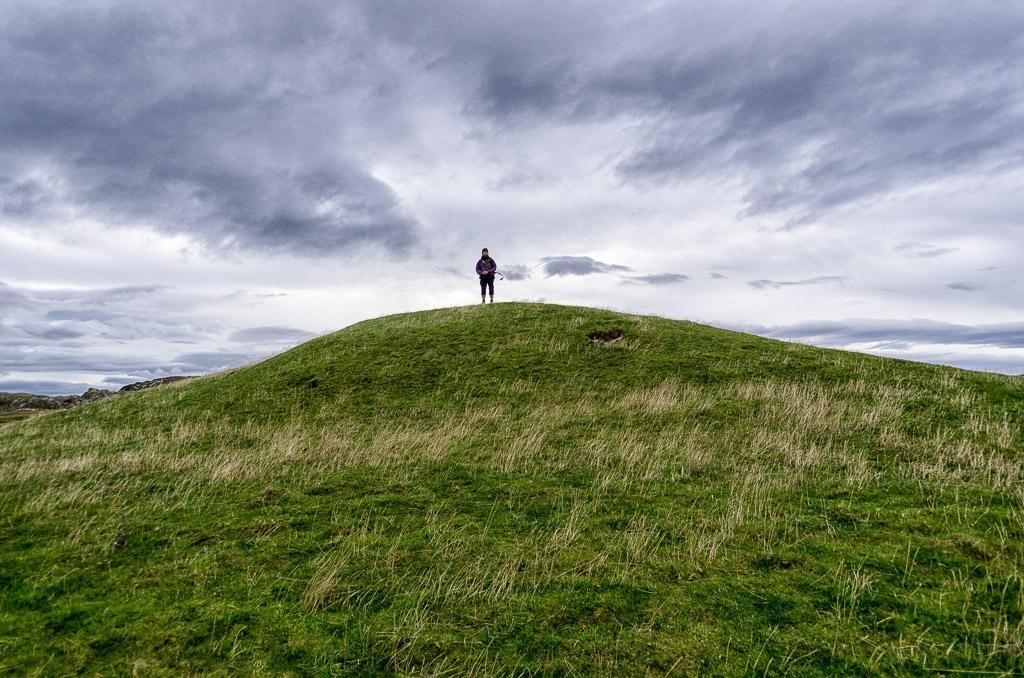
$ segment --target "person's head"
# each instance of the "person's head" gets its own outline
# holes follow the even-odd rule
[[[489,255],[488,250],[487,248],[483,248],[481,252],[481,256],[484,257],[490,256]]]

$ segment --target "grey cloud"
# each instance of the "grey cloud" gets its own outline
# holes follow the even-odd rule
[[[932,258],[956,252],[960,248],[950,247],[944,248],[922,243],[901,243],[894,248],[896,251],[905,253],[910,256],[925,258]]]
[[[841,346],[866,343],[899,342],[914,344],[952,344],[986,346],[1002,348],[1024,348],[1024,322],[975,325],[966,325],[927,320],[864,320],[808,322],[784,326],[746,328],[751,332],[776,338],[799,340],[831,346]]]
[[[194,314],[193,299],[178,297],[172,289],[160,286],[131,286],[89,290],[67,289],[43,290],[16,287],[0,283],[0,299],[11,302],[0,305],[0,373],[18,373],[8,378],[43,384],[48,378],[33,379],[25,375],[36,373],[92,374],[127,382],[206,368],[208,363],[188,355],[177,361],[158,355],[174,345],[208,343],[222,332],[217,324]],[[267,344],[257,344],[251,353],[244,356],[243,363],[267,353]],[[59,386],[38,386],[51,394]],[[73,391],[80,385],[76,380]]]
[[[0,281],[0,308],[11,308],[24,306],[27,301],[27,296],[24,292],[5,283]]]
[[[971,292],[978,291],[984,289],[984,286],[972,283],[964,282],[950,282],[945,285],[946,288],[958,291]]]
[[[48,296],[56,300],[69,300],[74,299],[100,306],[115,305],[121,306],[126,302],[137,300],[171,288],[161,285],[126,286],[86,291],[71,290],[65,291],[58,290],[51,292]]]
[[[181,354],[171,358],[137,357],[93,350],[86,352],[74,352],[57,350],[26,352],[0,350],[0,362],[6,371],[23,373],[44,372],[50,373],[57,372],[109,375],[105,378],[121,379],[125,375],[131,376],[133,381],[166,374],[202,374],[217,370],[240,366],[270,355],[273,351],[263,348],[247,352],[215,351],[199,351]]]
[[[717,2],[714,13],[688,3],[664,3],[638,8],[615,2],[379,2],[143,5],[122,2],[11,8],[0,28],[0,70],[8,95],[0,112],[0,206],[11,213],[29,214],[62,204],[112,223],[144,224],[197,237],[212,248],[321,255],[377,244],[401,251],[416,243],[417,224],[389,185],[370,174],[378,140],[400,144],[417,103],[402,96],[431,77],[450,83],[454,107],[470,119],[473,134],[501,134],[503,126],[534,127],[623,120],[630,131],[608,158],[621,179],[636,184],[684,180],[696,175],[729,178],[743,193],[741,216],[780,214],[791,227],[813,222],[833,208],[973,168],[1017,167],[1024,154],[1024,118],[1019,83],[1024,74],[1024,6],[975,0],[953,7],[928,2],[791,3],[784,14],[743,2]],[[491,187],[522,190],[546,179],[527,165],[510,167]],[[50,166],[53,181],[40,181],[32,172]],[[941,247],[916,256],[939,256]]]
[[[7,95],[0,111],[0,159],[8,170],[0,183],[0,205],[5,213],[23,215],[64,207],[114,225],[146,224],[167,232],[191,234],[213,250],[251,250],[320,256],[377,244],[403,252],[416,241],[417,222],[404,211],[391,187],[371,175],[358,148],[336,140],[350,116],[335,105],[346,92],[357,98],[381,92],[388,75],[384,64],[376,62],[371,37],[349,31],[352,8],[308,1],[287,8],[266,1],[243,6],[143,6],[115,3],[10,8],[0,27],[0,71]],[[45,166],[48,182],[32,178]]]
[[[524,169],[512,169],[502,173],[499,177],[486,183],[486,186],[492,190],[501,191],[513,189],[518,190],[542,187],[550,184],[554,182],[552,178],[540,172]]]
[[[10,301],[2,306],[6,344],[10,345],[22,339],[36,340],[41,338],[54,341],[110,333],[126,338],[142,332],[150,332],[163,338],[184,339],[196,336],[194,317],[184,323],[180,314],[189,308],[167,295],[173,290],[164,286],[127,286],[93,290],[16,288],[0,283],[0,296]]]
[[[315,336],[310,332],[293,328],[276,327],[254,327],[237,330],[230,335],[229,340],[234,342],[247,343],[270,342],[298,342]]]
[[[1021,75],[992,78],[987,75],[1005,64],[1007,48],[993,48],[984,26],[998,22],[1011,52],[1021,53],[1019,35],[1024,25],[1024,12],[988,5],[965,20],[964,13],[914,8],[910,12],[841,19],[826,30],[779,35],[777,40],[752,41],[723,46],[716,52],[645,61],[621,75],[622,80],[643,85],[635,95],[666,110],[666,122],[653,130],[650,143],[619,163],[620,174],[631,179],[669,179],[687,177],[698,171],[720,172],[725,165],[746,167],[751,174],[743,216],[788,212],[794,225],[813,221],[828,209],[978,164],[1008,159],[1020,154],[1023,141],[1019,90],[1010,84]],[[967,90],[949,85],[964,79],[966,73],[986,73]],[[643,81],[636,69],[654,74],[654,81]],[[943,58],[933,58],[942,44]],[[807,160],[808,145],[815,149]]]
[[[1024,358],[1010,353],[1000,353],[1000,349],[1024,349],[1024,322],[968,325],[927,320],[887,320],[853,319],[841,321],[814,321],[782,326],[735,326],[734,329],[768,337],[828,347],[847,348],[852,347],[890,357],[977,370],[1016,375],[1024,374]],[[980,354],[976,352],[954,352],[945,347],[959,345],[993,349],[993,354]]]
[[[662,273],[660,274],[654,274],[638,276],[633,276],[623,279],[623,284],[635,284],[661,286],[682,283],[689,280],[689,276],[683,274],[669,273]]]
[[[748,285],[757,289],[776,289],[793,286],[807,286],[834,283],[843,284],[844,278],[840,276],[820,276],[818,277],[794,281],[777,281],[766,279],[761,279],[747,282]]]
[[[235,290],[234,292],[224,295],[223,298],[228,299],[243,299],[248,297],[261,298],[279,298],[286,297],[289,295],[283,292],[273,293],[252,293],[245,290]]]
[[[727,276],[720,273],[714,272],[707,276],[711,279],[719,280],[724,279],[728,279],[728,276]]]
[[[523,280],[529,278],[529,269],[523,265],[511,265],[502,267],[501,272],[507,280],[514,281]]]
[[[115,311],[110,311],[99,309],[56,309],[45,313],[46,319],[56,321],[74,320],[77,321],[109,321],[115,319],[121,314]]]
[[[236,367],[249,363],[266,356],[269,352],[200,351],[178,355],[168,363],[173,367],[189,374],[202,374],[214,371]]]
[[[1019,83],[1024,76],[1024,8],[1020,3],[969,2],[955,6],[924,2],[790,3],[783,14],[742,2],[718,2],[714,13],[688,3],[662,3],[642,10],[606,3],[596,6],[562,2],[557,12],[533,3],[455,3],[423,12],[420,4],[392,3],[375,14],[375,25],[403,43],[416,45],[432,56],[435,69],[449,69],[476,87],[464,110],[478,119],[500,126],[534,127],[620,119],[637,122],[638,135],[624,142],[616,162],[619,177],[638,184],[683,180],[699,175],[728,177],[746,190],[740,216],[782,214],[791,227],[813,222],[831,209],[974,168],[1017,167],[1024,152],[1024,111]]]
[[[38,384],[36,392],[66,392],[64,387],[25,377],[34,373],[61,373],[99,375],[102,384],[123,384],[175,374],[200,374],[250,363],[279,351],[282,344],[296,343],[312,337],[312,333],[295,328],[277,326],[244,328],[230,334],[229,341],[244,345],[244,350],[193,350],[168,358],[167,354],[181,344],[197,346],[217,346],[223,333],[219,325],[194,314],[195,299],[179,296],[174,289],[161,286],[133,286],[88,290],[63,289],[41,290],[14,287],[0,283],[0,297],[15,300],[17,304],[5,305],[0,333],[0,374],[18,373],[8,379],[21,379],[29,386]],[[82,392],[77,381],[71,392]]]
[[[46,327],[35,330],[25,328],[30,336],[45,340],[55,341],[78,338],[84,336],[84,332],[61,326],[56,326],[52,327]]]
[[[104,378],[101,383],[101,388],[109,390],[118,390],[123,386],[140,381],[144,381],[161,376],[172,376],[168,374],[161,374],[146,378],[138,376],[113,376]]]
[[[52,380],[0,379],[0,391],[20,393],[27,393],[41,395],[78,395],[90,388],[90,384],[79,382],[60,381]]]
[[[587,275],[620,271],[629,272],[630,268],[625,266],[601,262],[586,256],[558,256],[554,257],[546,257],[541,260],[544,273],[546,277],[563,276],[583,276]]]
[[[9,216],[23,217],[34,215],[40,212],[46,201],[46,189],[37,181],[30,179],[19,180],[5,176],[0,176],[0,213]]]
[[[878,350],[888,350],[905,351],[910,349],[914,346],[912,343],[904,341],[879,341],[867,347],[867,350],[877,351]]]
[[[514,62],[497,59],[488,65],[478,94],[481,107],[476,112],[496,117],[525,113],[544,113],[565,105],[575,88],[572,75],[568,70],[570,64],[560,63],[552,64],[536,72],[525,71]]]
[[[452,266],[444,266],[442,267],[436,267],[434,270],[439,273],[449,276],[459,278],[464,278],[471,275],[470,269],[462,269]]]
[[[947,365],[964,369],[1024,377],[1024,360],[1011,356],[994,355],[990,356],[968,356],[946,352],[934,352],[910,351],[905,353],[897,353],[889,356],[910,360],[935,364]]]
[[[31,372],[104,373],[129,373],[143,372],[153,368],[152,361],[96,350],[94,346],[87,350],[72,351],[55,345],[44,350],[37,347],[32,351],[0,349],[0,363],[5,371]]]

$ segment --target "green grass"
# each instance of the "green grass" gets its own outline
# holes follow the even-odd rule
[[[21,673],[242,673],[703,674],[794,673],[802,675],[1024,671],[1024,380],[777,342],[689,323],[581,308],[528,304],[497,304],[394,316],[361,323],[252,366],[190,382],[126,395],[0,427],[0,670]],[[588,332],[623,329],[625,338],[606,346],[587,341]]]
[[[33,415],[40,412],[40,410],[15,410],[17,411],[4,412],[0,412],[0,426],[5,424],[23,420],[29,418]]]

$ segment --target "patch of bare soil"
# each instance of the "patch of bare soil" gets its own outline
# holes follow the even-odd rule
[[[608,330],[602,330],[591,332],[588,336],[588,338],[591,342],[605,344],[610,344],[623,338],[624,332],[620,329],[610,329]]]

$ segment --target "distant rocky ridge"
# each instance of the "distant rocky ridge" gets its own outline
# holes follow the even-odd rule
[[[153,387],[194,378],[191,376],[170,376],[151,380],[137,382],[121,387],[118,392],[128,392],[141,390]]]
[[[80,395],[56,396],[47,396],[23,393],[10,393],[0,392],[0,413],[33,410],[53,410],[66,409],[126,392],[136,391],[193,378],[190,376],[172,376],[133,383],[123,387],[116,392],[102,389],[90,388]]]

